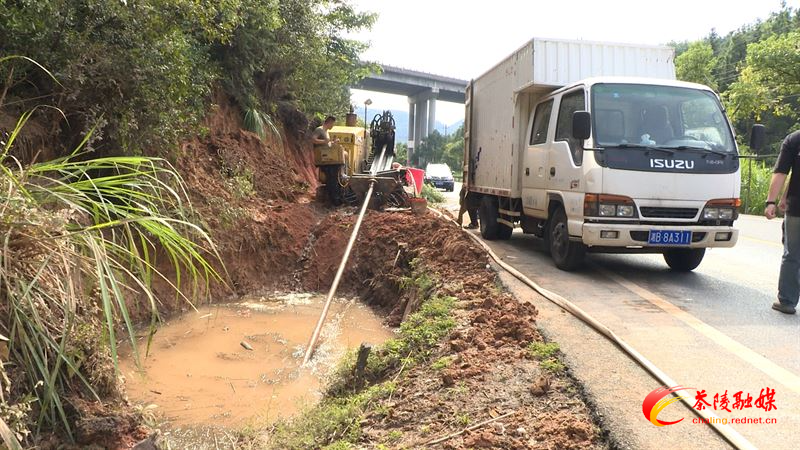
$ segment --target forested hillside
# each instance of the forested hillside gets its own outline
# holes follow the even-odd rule
[[[260,271],[300,258],[286,235],[292,223],[312,223],[313,208],[292,208],[317,182],[304,135],[312,120],[327,113],[342,114],[349,109],[349,85],[371,69],[359,60],[365,45],[344,37],[347,32],[370,26],[375,18],[342,1],[156,0],[0,0],[0,235],[4,243],[0,256],[0,448],[60,448],[66,442],[81,448],[124,448],[143,437],[142,416],[127,404],[116,365],[118,348],[125,343],[136,352],[138,331],[148,335],[164,317],[188,307],[284,280],[265,278]],[[298,243],[308,237],[300,230]]]
[[[780,143],[787,133],[800,128],[800,11],[783,4],[783,8],[770,16],[767,20],[746,25],[721,37],[714,29],[703,39],[692,42],[671,42],[676,50],[676,71],[679,79],[709,85],[720,93],[742,143],[753,123],[763,123],[767,128],[768,143],[765,153],[777,153]]]
[[[358,12],[345,2],[301,0],[286,2],[280,1],[136,0],[122,1],[86,0],[0,1],[0,55],[21,55],[32,59],[53,73],[52,79],[32,63],[18,59],[0,64],[0,111],[7,115],[0,125],[8,129],[8,115],[40,106],[33,118],[47,116],[49,131],[61,131],[63,150],[68,151],[88,130],[95,129],[89,146],[107,152],[138,153],[146,151],[158,153],[176,145],[179,138],[198,130],[199,123],[207,112],[214,91],[223,90],[241,110],[247,127],[262,134],[272,119],[292,120],[294,110],[310,115],[346,112],[349,106],[349,85],[369,69],[358,60],[364,44],[343,37],[346,32],[369,26],[375,20],[373,15]]]

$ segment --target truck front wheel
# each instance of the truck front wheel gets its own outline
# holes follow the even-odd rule
[[[676,271],[685,272],[691,271],[698,267],[704,256],[705,252],[705,248],[692,248],[690,249],[673,249],[665,251],[663,255],[666,262],[672,270]]]
[[[581,242],[570,241],[566,214],[562,208],[558,208],[550,220],[548,233],[551,256],[557,268],[566,271],[572,271],[581,265],[585,256],[585,247]]]

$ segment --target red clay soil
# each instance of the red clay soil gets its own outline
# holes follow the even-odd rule
[[[441,448],[599,448],[605,446],[575,383],[563,373],[547,373],[528,353],[525,346],[541,339],[535,327],[536,308],[504,293],[486,255],[453,225],[429,215],[368,211],[339,292],[359,294],[366,302],[383,310],[390,325],[398,325],[406,312],[414,309],[418,300],[400,289],[400,279],[409,273],[409,262],[418,258],[438,278],[438,292],[458,298],[456,315],[460,325],[441,346],[436,357],[449,356],[453,362],[442,371],[420,364],[398,380],[399,387],[388,404],[389,415],[369,415],[363,424],[364,444],[390,443],[390,433],[399,431],[403,438],[391,442],[391,447],[420,448],[432,439],[511,411],[512,416],[437,444]],[[221,110],[212,120],[220,121],[209,136],[185,144],[178,162],[195,206],[217,244],[228,271],[229,283],[236,294],[272,289],[326,291],[333,280],[355,220],[356,208],[329,209],[313,201],[314,173],[309,146],[283,140],[283,146],[269,139],[265,142],[231,124],[234,112]],[[252,175],[253,192],[243,197],[231,180]],[[222,293],[218,288],[214,293],[218,301]]]
[[[562,370],[554,373],[542,369],[525,348],[532,342],[542,340],[536,329],[536,309],[530,304],[521,302],[503,291],[486,255],[453,225],[431,215],[415,216],[407,212],[385,213],[369,211],[343,281],[344,288],[359,292],[367,303],[387,307],[390,322],[398,323],[411,297],[401,293],[399,278],[408,273],[408,263],[417,257],[438,281],[437,292],[459,299],[455,313],[460,324],[440,347],[433,360],[446,356],[452,361],[447,368],[436,370],[426,363],[412,368],[405,377],[400,377],[398,389],[379,411],[389,411],[370,414],[362,424],[365,444],[391,443],[391,448],[542,448],[565,449],[604,448],[605,444],[588,408],[580,396],[578,387]],[[338,211],[325,218],[314,232],[313,258],[305,262],[302,280],[307,289],[317,290],[329,287],[355,217]],[[460,431],[466,427],[508,413],[514,415],[434,445],[427,444],[432,440]]]
[[[486,255],[453,225],[429,215],[368,211],[343,282],[341,292],[357,293],[370,304],[385,310],[389,323],[397,325],[418,300],[400,288],[400,279],[409,273],[409,262],[418,258],[438,281],[438,292],[458,298],[455,315],[459,325],[439,348],[435,358],[451,356],[451,365],[437,371],[428,364],[420,364],[398,379],[398,389],[386,403],[388,413],[368,415],[362,424],[364,444],[390,443],[389,447],[472,448],[602,448],[604,443],[577,386],[563,373],[546,373],[525,349],[531,341],[542,341],[535,327],[536,309],[504,293]],[[316,186],[310,148],[292,136],[262,141],[254,134],[240,130],[236,111],[222,105],[208,120],[209,135],[184,143],[175,164],[184,179],[199,221],[215,241],[227,269],[227,286],[215,283],[207,300],[217,301],[246,293],[277,290],[325,291],[330,286],[355,220],[355,208],[331,210],[315,202],[311,194]],[[132,437],[141,434],[124,423],[109,423],[106,447],[123,449]],[[435,445],[426,445],[430,440],[462,430],[467,426],[507,413],[514,415]],[[167,314],[187,307],[162,285],[157,290]],[[86,444],[94,428],[88,427]]]
[[[317,181],[310,145],[299,143],[293,134],[282,133],[281,138],[271,135],[262,141],[256,134],[239,129],[237,111],[222,103],[207,121],[209,134],[184,143],[180,150],[176,166],[184,180],[197,220],[214,241],[226,271],[215,264],[226,283],[212,283],[210,293],[194,296],[197,303],[212,302],[257,291],[286,290],[293,282],[294,264],[300,260],[312,229],[326,212],[324,207],[312,203]],[[156,283],[156,291],[162,302],[161,311],[167,314],[189,308],[185,301],[177,299],[167,283]],[[165,260],[158,266],[167,276],[174,277],[174,272]]]

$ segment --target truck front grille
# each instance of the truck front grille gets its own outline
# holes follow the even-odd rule
[[[686,219],[691,219],[696,216],[698,209],[696,208],[681,208],[659,207],[640,207],[641,217],[654,218]]]

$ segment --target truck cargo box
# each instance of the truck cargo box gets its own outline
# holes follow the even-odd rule
[[[465,139],[465,170],[469,172],[468,179],[470,190],[489,194],[516,197],[520,197],[519,175],[520,148],[524,148],[529,116],[534,105],[541,97],[561,87],[586,78],[601,76],[628,76],[667,79],[676,79],[673,61],[674,53],[671,47],[534,38],[488,71],[471,82],[467,89]]]

